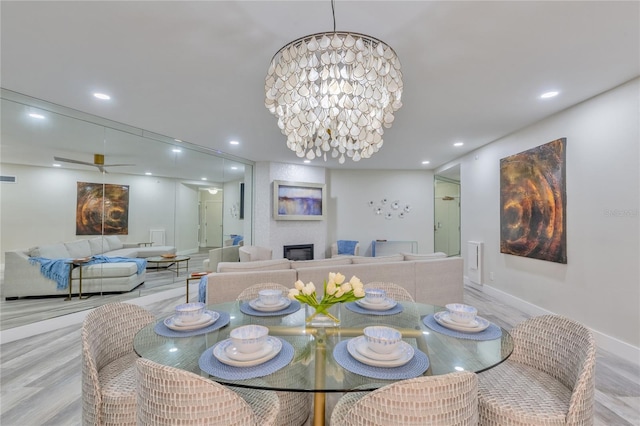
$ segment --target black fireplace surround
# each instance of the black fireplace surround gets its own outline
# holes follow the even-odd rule
[[[300,245],[285,245],[283,248],[283,254],[284,258],[294,261],[301,260],[314,260],[314,244],[302,244]]]

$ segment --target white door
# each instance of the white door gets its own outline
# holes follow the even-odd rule
[[[205,229],[205,247],[221,247],[223,238],[223,205],[222,201],[205,201],[205,221],[204,225]]]

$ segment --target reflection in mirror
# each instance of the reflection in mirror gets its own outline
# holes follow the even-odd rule
[[[461,252],[460,211],[460,165],[457,165],[437,173],[434,178],[434,252],[443,252],[450,256],[459,256]]]
[[[253,162],[213,152],[204,148],[35,99],[2,89],[1,153],[1,222],[2,280],[0,284],[0,325],[3,330],[40,320],[92,308],[105,303],[149,295],[170,289],[184,291],[191,273],[201,272],[209,249],[221,246],[232,234],[250,242],[252,237],[252,202]],[[175,250],[178,256],[190,258],[183,261],[157,263],[149,262],[140,283],[134,278],[114,277],[113,264],[94,264],[91,273],[85,266],[84,289],[91,297],[78,299],[78,278],[75,274],[72,284],[74,296],[67,302],[64,297],[69,288],[57,291],[55,282],[43,280],[38,267],[28,264],[28,254],[44,256],[47,248],[62,246],[66,251],[58,256],[49,252],[51,258],[80,258],[85,248],[93,254],[111,251],[115,256],[148,258],[150,254],[159,255]],[[124,251],[120,256],[101,235],[114,234]],[[97,221],[93,232],[82,232],[77,225],[85,219]],[[83,184],[93,184],[100,196],[81,197]],[[197,297],[197,282],[191,281],[190,299]],[[59,295],[54,297],[27,297],[52,293]],[[116,188],[117,202],[110,188]]]

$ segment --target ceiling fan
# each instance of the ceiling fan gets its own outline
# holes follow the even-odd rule
[[[78,160],[70,159],[54,156],[54,160],[57,161],[85,165],[97,167],[101,172],[107,173],[105,167],[128,166],[135,166],[135,164],[104,164],[104,154],[94,154],[94,162],[92,163],[87,162]]]

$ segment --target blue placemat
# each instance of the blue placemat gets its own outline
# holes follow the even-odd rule
[[[339,342],[334,349],[333,356],[337,363],[348,371],[364,376],[377,379],[401,380],[413,378],[419,376],[427,370],[429,366],[429,360],[426,354],[419,350],[414,348],[414,356],[407,364],[397,367],[378,367],[372,366],[362,363],[351,356],[347,349],[348,340]]]
[[[492,323],[490,324],[488,328],[480,332],[472,333],[461,332],[447,328],[439,324],[435,319],[433,314],[430,314],[423,319],[423,323],[429,328],[442,334],[453,337],[472,340],[491,340],[499,338],[502,336],[502,332],[501,328]]]
[[[345,304],[346,308],[353,312],[361,314],[374,315],[392,315],[400,313],[404,310],[403,306],[398,302],[394,307],[387,310],[379,311],[381,310],[372,310],[364,308],[355,302],[350,302]]]
[[[257,316],[277,316],[286,315],[297,312],[301,307],[300,302],[296,301],[292,301],[290,305],[282,310],[269,312],[259,311],[255,309],[250,306],[249,302],[243,302],[240,306],[240,311],[248,315]]]
[[[278,339],[282,341],[282,349],[275,357],[270,360],[258,365],[249,367],[237,367],[228,365],[218,361],[213,354],[213,349],[218,345],[224,343],[224,341],[219,342],[215,345],[205,350],[199,359],[199,365],[202,370],[211,375],[226,380],[241,380],[262,377],[274,373],[289,364],[293,358],[294,354],[294,349],[292,345],[282,339]]]
[[[220,329],[229,323],[230,319],[230,315],[225,312],[217,311],[221,316],[212,324],[206,327],[198,329],[185,331],[179,331],[170,329],[164,324],[164,320],[159,321],[154,327],[154,331],[159,335],[166,337],[189,337],[208,333]]]

